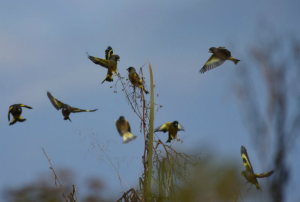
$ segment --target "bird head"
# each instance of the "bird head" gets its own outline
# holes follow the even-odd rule
[[[178,126],[178,121],[175,121],[171,124],[173,124],[173,126],[177,128]]]
[[[126,69],[129,73],[133,72],[137,72],[136,71],[134,67],[128,67],[130,68]]]
[[[125,120],[124,116],[120,116],[119,119],[119,121],[124,121]]]
[[[112,55],[110,59],[114,61],[120,61],[120,57],[117,55]]]
[[[217,49],[216,47],[212,47],[209,49],[209,53],[214,53],[218,50]]]

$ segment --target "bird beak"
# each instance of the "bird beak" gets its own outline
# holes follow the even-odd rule
[[[120,61],[120,59],[117,59],[117,61]]]

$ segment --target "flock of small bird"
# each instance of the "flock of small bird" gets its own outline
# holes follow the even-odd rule
[[[236,65],[240,61],[231,56],[231,52],[224,47],[214,48],[216,47],[211,47],[208,52],[212,54],[208,60],[200,70],[200,73],[203,73],[207,71],[217,67],[223,64],[227,60],[233,61]],[[102,83],[106,81],[111,82],[113,81],[113,75],[117,74],[117,63],[120,59],[119,56],[114,54],[112,49],[109,45],[105,52],[105,59],[94,57],[88,54],[88,58],[94,63],[99,65],[107,69],[107,74]],[[254,183],[255,187],[261,190],[260,186],[256,178],[263,178],[272,175],[274,171],[269,172],[260,174],[255,174],[249,159],[246,148],[243,146],[241,146],[241,154],[244,166],[245,166],[246,170],[243,170],[241,173],[251,185],[250,189]],[[47,95],[54,108],[58,110],[62,109],[62,113],[64,117],[64,120],[68,120],[72,122],[69,116],[71,113],[86,112],[94,112],[98,109],[90,110],[86,110],[73,107],[60,101],[53,97],[51,93],[47,91]],[[116,128],[122,138],[123,136],[123,144],[127,143],[137,138],[137,136],[131,134],[131,130],[129,122],[125,118],[124,116],[120,116],[118,120],[116,120]],[[168,132],[168,138],[167,143],[176,138],[178,131],[184,131],[184,127],[177,122],[179,121],[174,121],[172,122],[168,122],[156,128],[153,132]],[[22,112],[22,107],[33,109],[30,106],[22,104],[14,104],[9,107],[8,115],[8,119],[10,122],[10,114],[13,116],[12,120],[8,125],[12,125],[18,122],[24,122],[26,119],[21,116]],[[142,81],[136,71],[134,67],[127,68],[129,80],[134,87],[138,87],[147,94],[149,93],[145,88]]]

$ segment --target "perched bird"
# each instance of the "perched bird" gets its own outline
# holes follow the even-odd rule
[[[54,107],[58,110],[62,109],[62,113],[64,117],[64,120],[70,120],[68,121],[72,122],[70,118],[69,117],[70,113],[85,112],[93,112],[98,110],[99,109],[89,110],[85,110],[77,108],[72,107],[67,104],[65,104],[62,102],[53,97],[50,92],[47,92],[47,95],[51,102]]]
[[[21,116],[22,112],[22,108],[20,107],[25,107],[29,109],[32,109],[32,107],[22,104],[14,104],[9,107],[8,116],[8,121],[10,121],[10,113],[12,114],[13,118],[9,125],[13,125],[14,124],[18,121],[20,122],[24,122],[26,119]]]
[[[184,130],[183,126],[178,123],[178,121],[174,121],[172,122],[168,122],[158,127],[153,131],[156,132],[164,132],[164,133],[168,131],[169,132],[168,137],[168,139],[166,143],[171,142],[171,140],[175,139],[177,135],[178,130],[179,131],[184,131]]]
[[[209,49],[209,53],[213,53],[213,54],[208,60],[205,64],[200,71],[200,73],[203,73],[207,71],[217,67],[223,64],[226,60],[231,60],[236,64],[241,60],[235,59],[235,58],[231,56],[231,52],[224,47],[214,48],[216,47],[212,47]]]
[[[254,174],[254,172],[248,156],[246,148],[243,146],[241,146],[241,154],[244,166],[245,166],[246,170],[244,170],[241,172],[242,176],[244,176],[245,177],[247,181],[251,183],[251,187],[249,188],[250,190],[254,183],[256,187],[256,188],[261,190],[260,186],[257,180],[257,178],[262,178],[271,176],[274,172],[273,170],[269,172],[260,174]]]
[[[126,70],[130,73],[129,74],[128,76],[130,81],[133,85],[133,86],[141,88],[146,94],[150,93],[144,88],[143,83],[139,76],[136,72],[135,68],[134,67],[130,67]]]
[[[136,136],[132,134],[131,135],[131,130],[129,122],[123,117],[125,116],[120,116],[118,120],[116,120],[116,127],[121,137],[122,135],[123,139],[123,144],[125,144],[131,141],[136,139],[138,137]]]
[[[113,77],[112,77],[116,72],[117,74],[117,61],[121,60],[119,59],[121,58],[117,55],[115,55],[113,54],[113,50],[109,45],[105,52],[105,59],[103,59],[91,56],[87,53],[88,54],[88,58],[93,62],[103,67],[107,68],[107,74],[105,78],[102,82],[102,83],[105,81],[111,82],[113,81]]]

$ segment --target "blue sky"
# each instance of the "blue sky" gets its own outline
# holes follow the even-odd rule
[[[224,46],[231,50],[233,56],[243,61],[249,45],[254,44],[262,24],[273,27],[279,34],[299,36],[300,29],[296,21],[299,17],[300,1],[214,1],[210,0],[182,1],[153,1],[149,2],[137,1],[36,1],[32,0],[23,2],[4,1],[0,6],[0,92],[1,96],[0,121],[1,138],[0,145],[1,172],[0,188],[21,186],[32,181],[39,175],[50,171],[48,163],[41,149],[43,146],[51,158],[54,168],[71,168],[82,179],[87,176],[98,176],[106,181],[110,195],[122,192],[117,175],[107,160],[98,160],[95,152],[91,151],[90,131],[94,132],[107,149],[107,153],[114,161],[130,186],[135,187],[142,170],[141,158],[143,149],[143,137],[139,130],[140,122],[127,103],[119,85],[119,93],[114,93],[110,83],[101,84],[106,72],[104,68],[95,65],[86,58],[86,51],[93,56],[104,57],[104,50],[110,45],[121,59],[118,65],[119,72],[125,77],[128,66],[140,67],[149,59],[153,68],[155,92],[159,94],[159,103],[164,107],[156,114],[155,127],[167,121],[178,120],[187,130],[181,134],[184,138],[184,143],[175,145],[179,149],[186,150],[211,145],[214,150],[240,162],[240,146],[245,145],[252,155],[251,161],[255,166],[255,170],[272,169],[269,165],[261,165],[256,152],[243,122],[238,102],[232,88],[237,66],[230,62],[226,62],[220,67],[202,75],[198,72],[208,58],[208,49],[212,46]],[[63,120],[62,114],[54,109],[46,95],[47,89],[60,100],[75,107],[86,109],[99,108],[96,113],[71,114],[72,123]],[[115,121],[122,114],[130,122],[133,134],[138,136],[137,140],[124,146],[115,128]],[[10,104],[22,103],[33,107],[32,110],[24,109],[22,114],[28,121],[10,126],[6,116]],[[297,180],[300,176],[294,172],[299,163],[291,160],[297,155],[289,156],[293,176],[287,191],[288,201],[296,200],[300,195],[296,192],[300,187]],[[299,138],[292,153],[300,153]],[[144,67],[144,74],[149,84],[149,76],[148,69]],[[164,142],[167,138],[165,134],[158,134]],[[77,190],[81,189],[79,180]]]

